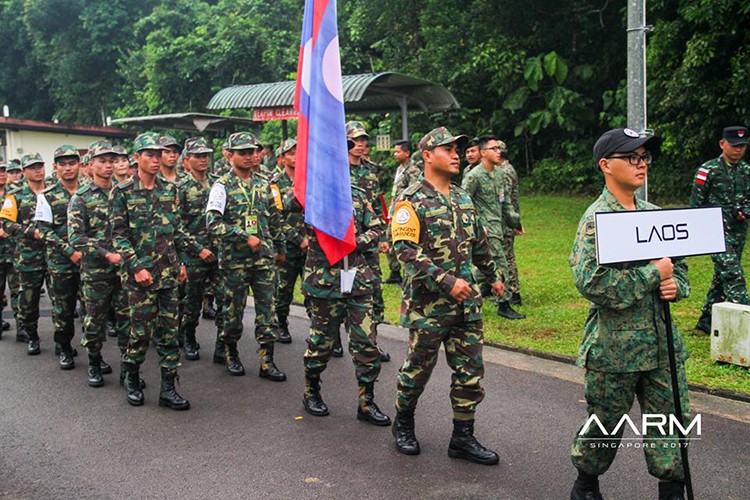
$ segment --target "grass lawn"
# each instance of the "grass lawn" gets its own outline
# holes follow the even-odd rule
[[[593,199],[538,195],[522,197],[522,213],[526,234],[515,241],[524,306],[518,309],[528,316],[526,320],[510,321],[498,318],[490,301],[485,304],[485,336],[487,341],[569,356],[576,356],[589,304],[575,289],[567,261],[579,219]],[[688,381],[714,388],[726,389],[750,394],[750,375],[747,369],[737,366],[716,363],[710,359],[710,337],[693,330],[714,271],[710,258],[705,256],[688,259],[692,292],[690,297],[672,306],[672,313],[692,355],[686,364]],[[397,325],[401,290],[395,285],[385,285],[386,320]],[[387,269],[384,256],[381,260],[382,268]]]

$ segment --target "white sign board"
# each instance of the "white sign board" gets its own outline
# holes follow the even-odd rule
[[[599,212],[595,213],[597,258],[599,265],[627,262],[708,254],[722,253],[726,251],[721,207],[612,212]]]

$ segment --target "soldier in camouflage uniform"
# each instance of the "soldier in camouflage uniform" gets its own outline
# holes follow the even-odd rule
[[[506,195],[507,185],[504,170],[499,166],[500,160],[500,149],[498,141],[494,136],[481,136],[478,142],[481,160],[480,165],[464,175],[462,186],[470,195],[475,205],[478,214],[487,233],[496,268],[500,271],[503,279],[507,279],[508,272],[503,245],[504,232],[506,227],[521,229],[520,216],[514,210]],[[514,310],[510,304],[510,295],[507,289],[505,294],[497,299],[497,314],[505,318],[513,320],[525,319],[524,315]]]
[[[38,211],[37,220],[41,230],[42,239],[45,243],[47,268],[49,272],[49,281],[50,299],[52,303],[52,320],[54,328],[54,340],[59,347],[59,367],[65,371],[74,368],[72,340],[75,332],[74,316],[80,285],[80,263],[82,254],[69,244],[67,230],[68,206],[71,198],[79,186],[78,180],[80,161],[78,150],[71,145],[62,145],[54,151],[54,164],[58,182],[43,191],[38,203],[44,203],[49,211]]]
[[[277,266],[278,280],[276,290],[275,307],[279,330],[278,343],[291,343],[292,339],[288,327],[288,317],[296,283],[298,278],[302,278],[309,243],[304,220],[304,213],[283,207],[281,212],[287,226],[285,260]],[[295,139],[287,139],[280,148],[277,157],[283,159],[284,169],[271,179],[271,189],[277,192],[277,198],[285,200],[288,194],[293,191],[295,166],[296,144]]]
[[[8,191],[0,215],[0,227],[15,240],[14,269],[17,274],[19,286],[18,297],[18,311],[16,319],[17,340],[28,338],[27,354],[36,355],[41,352],[38,330],[40,292],[43,286],[46,271],[45,246],[37,223],[34,219],[37,206],[37,196],[45,189],[44,180],[44,161],[39,153],[30,153],[22,157],[22,166],[26,180],[14,189]]]
[[[505,283],[510,295],[509,304],[522,306],[522,300],[520,292],[520,285],[514,245],[516,236],[525,234],[523,228],[519,228],[505,227],[503,246],[507,264],[508,272]],[[515,169],[507,158],[508,147],[503,141],[497,141],[501,151],[501,162],[500,166],[505,173],[506,179],[506,196],[514,211],[520,215],[520,196],[518,175]]]
[[[177,185],[187,177],[187,173],[180,171],[177,167],[178,163],[183,147],[173,136],[165,135],[160,137],[159,144],[165,148],[162,153],[160,170],[158,174],[162,179]]]
[[[9,281],[13,266],[13,245],[9,234],[0,227],[0,292],[2,296],[2,301],[0,309],[0,317],[2,316],[2,312],[6,304],[6,298],[5,293],[6,285]],[[7,165],[0,162],[0,199],[5,200],[7,182],[8,178],[7,173]],[[10,329],[10,324],[3,319],[0,331],[0,337],[2,336],[2,332]]]
[[[368,160],[364,159],[365,151],[369,137],[363,124],[356,121],[351,121],[346,124],[347,141],[349,148],[349,159],[352,185],[359,187],[365,191],[365,196],[370,205],[380,213],[382,212],[383,203],[381,199],[382,194],[377,166]],[[384,321],[384,304],[382,290],[381,274],[379,253],[387,253],[390,249],[389,239],[384,220],[380,218],[381,224],[381,232],[377,240],[373,241],[372,245],[363,251],[367,263],[373,272],[372,288],[373,292],[373,308],[372,337],[377,346],[377,326]],[[381,361],[390,361],[390,355],[378,347],[381,357]],[[341,352],[340,339],[337,343],[338,351]],[[339,356],[338,352],[334,351],[334,356]]]
[[[586,322],[577,365],[585,368],[585,393],[588,417],[595,415],[610,433],[631,407],[635,395],[643,414],[674,415],[674,408],[669,365],[663,301],[675,301],[687,297],[690,291],[685,260],[681,259],[672,262],[669,258],[609,265],[597,264],[595,213],[634,210],[650,210],[659,208],[635,197],[635,190],[644,184],[652,149],[660,145],[657,137],[642,137],[630,129],[614,129],[603,134],[594,146],[594,159],[605,178],[606,186],[601,196],[592,204],[581,218],[569,261],[576,286],[582,295],[592,303]],[[614,459],[624,425],[615,436],[605,436],[598,425],[581,425],[571,448],[571,457],[579,473],[570,496],[572,500],[601,499],[597,477],[607,471]],[[659,499],[682,499],[684,476],[677,434],[665,436],[652,430],[643,439],[654,447],[644,446],[649,474],[659,478]],[[683,413],[688,419],[689,407],[684,365],[687,353],[676,325],[672,323]]]
[[[472,273],[472,262],[488,278],[494,295],[502,295],[504,287],[494,263],[487,236],[468,193],[451,182],[451,178],[460,172],[459,148],[467,142],[466,136],[453,136],[444,126],[430,131],[418,142],[425,164],[422,182],[409,186],[398,200],[391,226],[395,251],[404,272],[404,291],[401,309],[401,325],[410,329],[407,357],[398,373],[397,414],[392,428],[398,452],[414,455],[421,451],[414,430],[414,411],[438,358],[440,344],[445,346],[446,359],[453,372],[451,390],[454,428],[448,451],[449,457],[466,459],[481,464],[492,465],[498,462],[499,456],[478,443],[474,436],[475,409],[485,396],[480,381],[484,373],[482,350],[483,345],[482,298]]]
[[[320,375],[325,370],[342,322],[346,324],[349,340],[349,349],[353,359],[358,386],[358,403],[357,419],[379,426],[388,426],[392,420],[382,413],[374,401],[374,384],[380,372],[381,365],[380,356],[372,334],[372,285],[374,274],[366,262],[363,253],[379,240],[382,224],[362,189],[352,186],[353,218],[357,248],[343,260],[331,265],[322,249],[312,228],[308,230],[309,245],[302,286],[305,303],[311,322],[307,348],[304,355],[305,383],[303,406],[308,413],[315,416],[326,416],[329,411],[320,394]],[[351,291],[343,292],[341,276],[347,268],[356,270]],[[294,195],[291,191],[286,197],[287,205]]]
[[[111,148],[114,154],[113,167],[113,173],[112,182],[117,183],[124,182],[131,176],[129,171],[130,169],[130,161],[128,152],[126,148],[120,145],[116,145]]]
[[[711,255],[714,266],[714,275],[696,329],[710,333],[712,307],[714,303],[725,301],[740,304],[750,304],[744,272],[741,263],[741,259],[747,234],[747,220],[750,216],[750,165],[742,159],[747,149],[750,138],[750,130],[742,125],[724,128],[722,139],[718,142],[722,152],[721,156],[705,163],[696,171],[691,196],[691,206],[722,206],[726,247],[726,253]]]
[[[394,177],[391,196],[392,203],[389,211],[393,214],[393,204],[395,201],[408,186],[418,181],[421,174],[421,169],[414,164],[410,157],[412,152],[410,141],[403,140],[395,143],[394,148],[393,156],[398,165]],[[392,247],[387,255],[390,272],[389,278],[383,283],[397,284],[401,283],[400,267]]]
[[[188,274],[183,302],[181,321],[182,334],[185,339],[185,357],[189,360],[198,360],[200,356],[196,334],[203,302],[204,291],[210,281],[218,285],[219,270],[215,255],[217,242],[208,235],[205,212],[211,183],[217,179],[208,174],[208,163],[212,151],[204,137],[195,137],[186,140],[184,149],[189,167],[189,174],[179,183],[180,214],[186,231],[197,240],[200,245],[210,250],[211,256],[206,260],[196,257],[188,257]],[[222,321],[221,312],[215,322],[217,326],[217,339],[221,329]]]
[[[273,381],[286,381],[286,374],[277,368],[274,361],[273,304],[273,261],[284,255],[285,247],[284,230],[277,200],[266,177],[259,172],[261,146],[253,134],[246,132],[238,132],[231,135],[228,141],[229,159],[232,169],[215,182],[211,190],[207,207],[207,221],[209,232],[219,237],[219,267],[222,278],[224,327],[222,333],[227,372],[236,377],[246,374],[239,357],[237,344],[241,337],[243,328],[242,323],[248,295],[248,287],[252,288],[255,307],[255,336],[259,346],[258,352],[260,360],[259,376]]]
[[[81,285],[85,307],[81,344],[88,352],[88,386],[99,387],[104,385],[103,374],[110,373],[111,369],[102,359],[101,352],[106,336],[105,325],[111,308],[115,311],[114,327],[121,353],[125,352],[129,335],[130,324],[127,297],[121,281],[125,276],[121,271],[122,257],[113,248],[109,221],[110,205],[109,200],[113,187],[112,179],[114,150],[108,141],[96,141],[90,144],[88,152],[92,182],[79,188],[70,200],[67,218],[67,239],[71,247],[81,253]],[[121,362],[120,384],[124,384],[125,372]]]
[[[23,179],[22,166],[21,168],[20,160],[14,159],[9,162],[6,168],[8,180],[7,178],[6,190],[14,189],[15,187],[19,186]]]
[[[463,174],[464,176],[473,169],[481,163],[481,158],[479,146],[479,137],[474,137],[468,142],[464,153],[467,164],[464,169]]]
[[[186,269],[181,263],[186,262],[188,252],[206,259],[211,251],[201,247],[184,232],[179,214],[179,200],[176,186],[158,177],[161,155],[165,148],[159,142],[159,135],[152,133],[145,133],[136,137],[134,144],[135,158],[138,163],[138,171],[134,177],[116,186],[111,196],[110,221],[115,249],[122,257],[127,273],[126,287],[130,309],[131,330],[128,345],[122,359],[125,364],[127,400],[131,405],[138,406],[144,403],[138,369],[145,357],[150,339],[154,336],[158,339],[156,347],[160,359],[161,373],[161,387],[158,404],[177,410],[188,410],[191,404],[176,392],[175,385],[179,364],[179,349],[177,341],[179,322],[178,312],[179,304],[177,285],[186,278]]]
[[[8,249],[7,254],[4,251],[4,257],[10,264],[7,271],[7,281],[10,293],[10,304],[17,325],[18,299],[19,283],[18,278],[18,274],[15,270],[14,259],[14,250],[16,246],[15,239],[8,233],[3,230],[1,220],[0,222],[0,236],[0,247]],[[7,182],[0,198],[4,201],[7,193],[16,188],[21,187],[23,180],[23,175],[19,160],[11,160],[6,167],[7,177]],[[28,342],[28,337],[25,332],[21,335],[16,334],[16,341],[23,342]]]

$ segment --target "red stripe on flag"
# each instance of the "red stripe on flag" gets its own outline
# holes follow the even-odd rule
[[[320,231],[316,227],[315,231],[318,241],[328,260],[330,265],[333,265],[348,255],[356,249],[356,243],[352,244],[355,240],[355,234],[353,221],[353,217],[350,221],[349,227],[345,236],[344,240],[339,240]]]
[[[705,180],[701,179],[696,179],[696,184],[700,185],[704,185],[705,184]]]

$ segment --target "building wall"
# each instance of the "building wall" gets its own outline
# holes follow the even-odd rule
[[[91,136],[21,130],[6,130],[6,146],[2,156],[4,162],[16,158],[20,159],[23,155],[35,152],[40,153],[45,161],[45,170],[48,174],[52,172],[52,167],[54,150],[60,146],[66,144],[72,145],[82,151],[86,151],[91,142],[106,139],[102,136]]]

